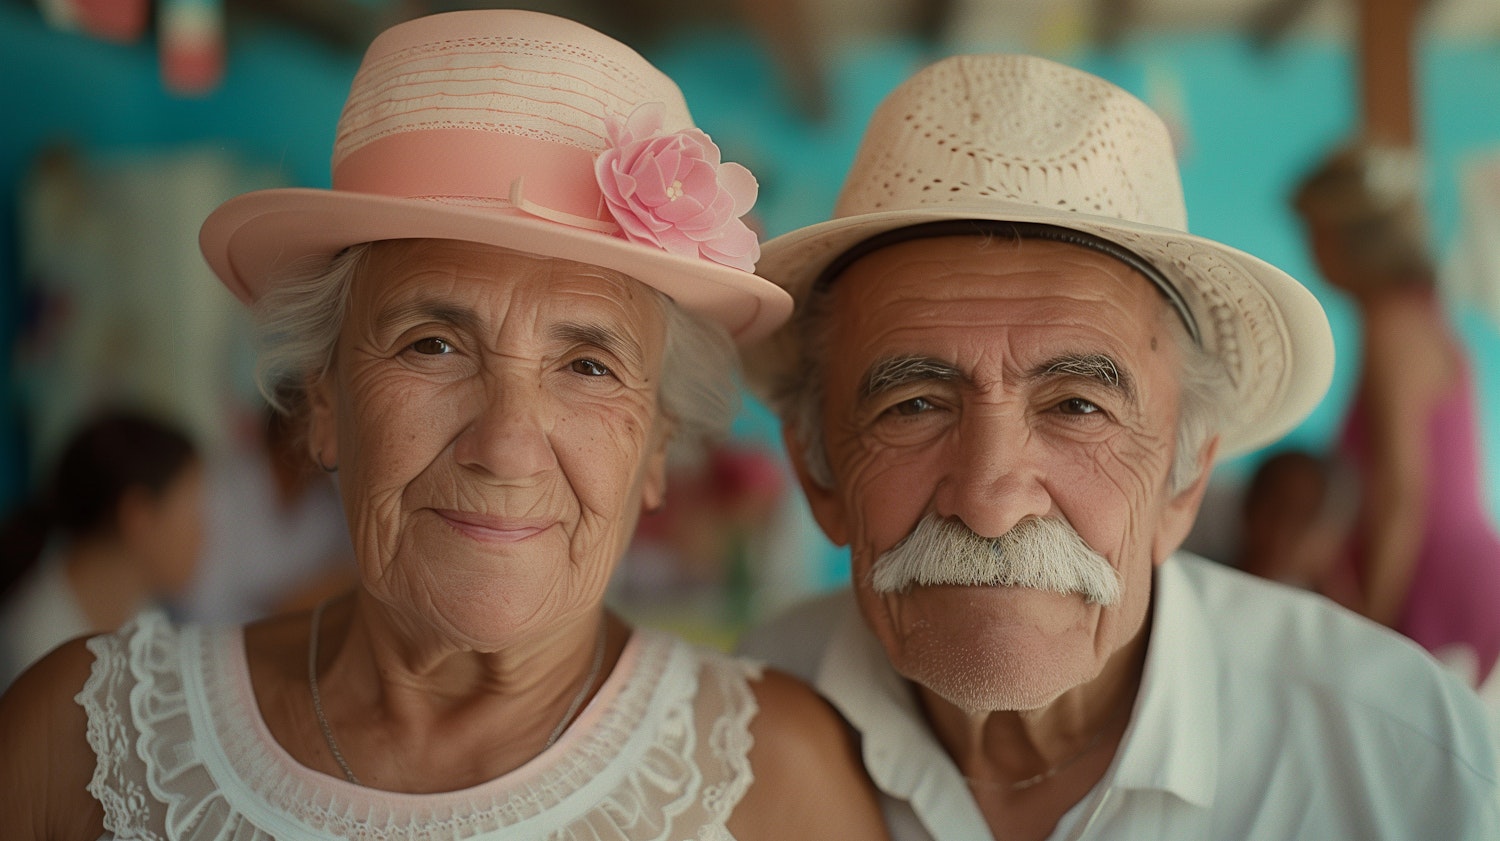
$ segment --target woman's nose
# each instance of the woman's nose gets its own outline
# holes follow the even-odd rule
[[[470,420],[455,440],[454,455],[460,464],[496,481],[516,481],[534,477],[555,467],[557,463],[549,435],[552,424],[548,401],[537,383],[525,383],[519,377],[508,377],[491,383],[474,396],[475,406]]]

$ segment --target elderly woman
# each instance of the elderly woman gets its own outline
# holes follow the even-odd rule
[[[339,123],[332,190],[272,190],[231,199],[205,223],[201,240],[212,267],[239,297],[256,305],[266,340],[262,372],[273,395],[295,386],[310,453],[338,480],[361,572],[357,589],[307,614],[231,629],[180,628],[149,614],[116,634],[72,643],[25,675],[0,708],[0,834],[7,838],[490,838],[666,839],[882,837],[877,806],[837,715],[799,682],[623,623],[602,607],[605,588],[642,512],[661,504],[669,449],[723,425],[733,392],[734,344],[765,334],[790,310],[783,293],[750,273],[759,246],[740,218],[755,196],[754,180],[693,127],[676,87],[631,50],[579,25],[536,13],[482,10],[423,18],[389,30],[369,48]]]

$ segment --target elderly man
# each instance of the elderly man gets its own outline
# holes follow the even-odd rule
[[[1495,762],[1478,700],[1412,644],[1326,602],[1176,552],[1192,525],[1214,459],[1250,450],[1281,435],[1316,405],[1332,376],[1332,336],[1318,302],[1290,276],[1238,250],[1187,234],[1180,184],[1166,127],[1144,104],[1102,80],[1051,62],[1020,56],[961,56],[932,65],[894,92],[875,114],[832,219],[768,243],[760,270],[795,295],[798,315],[752,358],[752,379],[781,415],[789,451],[815,517],[831,540],[851,547],[854,589],[801,608],[748,638],[742,648],[812,680],[863,736],[863,755],[899,839],[1413,839],[1500,838]]]

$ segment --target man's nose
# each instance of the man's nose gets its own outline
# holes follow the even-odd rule
[[[1026,516],[1046,516],[1051,513],[1052,501],[1045,484],[1039,442],[1027,425],[1021,411],[1014,407],[987,407],[965,412],[945,455],[949,461],[935,499],[938,515],[959,519],[980,536],[996,537],[1005,533]]]

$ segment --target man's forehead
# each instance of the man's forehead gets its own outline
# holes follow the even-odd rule
[[[1149,281],[1127,266],[1101,254],[1065,244],[1046,242],[988,242],[976,237],[948,237],[905,242],[868,254],[845,270],[831,289],[835,329],[856,334],[894,330],[906,332],[981,326],[1055,326],[1087,329],[1091,321],[1115,334],[1155,330],[1168,306]]]
[[[1083,231],[1047,224],[985,220],[950,220],[930,222],[884,231],[854,245],[832,260],[814,282],[813,295],[824,295],[830,286],[881,284],[872,278],[894,278],[930,297],[942,298],[955,286],[951,281],[970,273],[984,277],[1057,278],[1086,283],[1081,290],[1075,284],[1071,293],[1086,298],[1102,295],[1140,296],[1144,288],[1176,314],[1194,344],[1202,344],[1195,318],[1177,286],[1154,264],[1120,244]]]
[[[1111,264],[1109,256],[1056,243],[1025,243],[1040,246],[1022,260],[1011,259],[1018,250],[1013,242],[1001,244],[1004,253],[955,238],[960,248],[946,247],[943,239],[911,241],[871,254],[850,268],[834,288],[833,358],[830,373],[864,395],[923,372],[920,379],[956,379],[975,385],[991,381],[1036,382],[1048,376],[1075,375],[1130,385],[1156,365],[1145,360],[1163,343],[1157,339],[1172,316],[1170,308],[1144,277],[1134,276],[1128,266]]]

